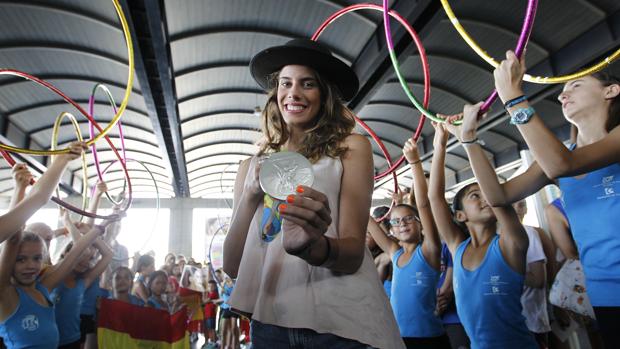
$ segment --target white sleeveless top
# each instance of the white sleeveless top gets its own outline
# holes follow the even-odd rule
[[[239,269],[237,282],[228,303],[232,308],[252,314],[252,318],[263,323],[292,328],[308,328],[320,333],[329,333],[342,337],[352,339],[376,348],[404,348],[390,304],[381,284],[370,251],[365,247],[363,262],[358,271],[352,274],[341,274],[322,267],[314,267],[298,257],[287,254],[282,245],[282,232],[272,242],[266,243],[260,239],[259,232],[263,209],[262,201],[256,210],[249,229]],[[324,156],[312,166],[315,178],[313,188],[327,195],[331,212],[332,222],[325,235],[338,239],[340,185],[343,173],[343,167],[340,159]]]

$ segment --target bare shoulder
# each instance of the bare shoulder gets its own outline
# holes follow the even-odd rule
[[[359,134],[352,134],[343,139],[342,145],[348,149],[345,158],[349,158],[352,156],[371,156],[372,152],[371,144],[367,138]]]
[[[353,133],[349,135],[344,139],[343,144],[350,147],[370,147],[370,143],[368,139],[364,136],[360,134],[354,133]]]

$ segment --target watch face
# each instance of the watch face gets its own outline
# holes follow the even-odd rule
[[[525,111],[521,110],[515,114],[515,120],[519,122],[523,122],[523,121],[527,120],[528,115]]]
[[[522,124],[527,123],[534,114],[534,110],[531,108],[526,108],[524,109],[520,109],[515,112],[511,117],[511,123],[514,124]]]

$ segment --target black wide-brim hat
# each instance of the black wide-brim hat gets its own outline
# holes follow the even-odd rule
[[[317,71],[323,78],[333,83],[339,90],[342,99],[346,101],[350,100],[357,94],[359,86],[359,81],[357,76],[353,70],[346,64],[336,57],[324,46],[314,41],[307,39],[294,39],[281,46],[270,47],[256,54],[252,59],[250,63],[250,68],[252,76],[259,85],[267,91],[274,86],[269,86],[269,76],[287,65],[302,65],[310,67]]]

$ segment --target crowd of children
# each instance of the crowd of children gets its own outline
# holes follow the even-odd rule
[[[82,222],[74,221],[68,211],[61,211],[62,227],[54,229],[42,221],[25,225],[26,220],[49,200],[64,168],[84,150],[84,143],[73,143],[70,154],[59,156],[26,196],[32,176],[24,165],[18,164],[12,169],[15,188],[9,212],[0,218],[1,234],[3,241],[0,254],[0,348],[97,348],[97,317],[101,298],[116,300],[137,306],[165,310],[168,314],[186,310],[190,318],[196,309],[189,309],[180,296],[184,291],[198,295],[201,317],[190,338],[193,343],[197,342],[198,332],[205,337],[204,348],[237,348],[239,344],[239,324],[237,315],[232,319],[225,302],[232,289],[232,281],[220,270],[214,271],[208,263],[205,268],[191,258],[187,262],[183,255],[168,254],[162,267],[156,271],[154,253],[128,257],[127,248],[115,241],[120,232],[122,216],[116,207],[109,219],[96,226],[90,217]],[[104,182],[98,182],[90,201],[89,212],[96,213],[101,196],[108,190]],[[61,250],[58,260],[51,261],[50,241],[63,237],[69,244],[62,245],[61,239],[57,240],[56,248]],[[243,338],[249,341],[249,332]],[[143,324],[148,332],[148,324]]]
[[[501,184],[477,138],[481,104],[465,105],[460,115],[443,116],[448,122],[435,124],[430,176],[425,174],[415,140],[408,140],[402,150],[412,170],[413,184],[410,193],[395,193],[396,205],[376,209],[369,218],[372,189],[372,151],[366,138],[353,134],[354,116],[341,102],[354,96],[359,85],[355,73],[319,43],[300,39],[259,53],[251,63],[252,76],[270,92],[263,114],[265,135],[259,155],[279,150],[296,150],[310,159],[315,177],[312,187],[301,185],[276,208],[282,221],[280,238],[265,242],[259,233],[265,194],[258,180],[260,164],[257,156],[242,163],[236,180],[233,215],[224,246],[224,268],[217,271],[180,255],[168,254],[162,267],[157,270],[153,254],[136,255],[130,269],[127,250],[116,241],[123,215],[118,211],[98,225],[91,219],[76,223],[67,212],[63,213],[63,228],[53,230],[41,222],[24,226],[29,217],[47,203],[65,168],[87,148],[84,142],[71,143],[70,152],[56,157],[46,172],[26,194],[32,176],[23,164],[13,167],[15,190],[8,213],[0,217],[0,335],[6,348],[96,348],[97,299],[105,298],[159,310],[163,314],[188,312],[188,331],[203,333],[206,347],[237,348],[250,318],[255,348],[319,347],[350,348],[566,348],[563,330],[572,320],[585,324],[592,348],[614,348],[620,341],[620,240],[615,219],[620,209],[620,81],[601,72],[569,81],[559,96],[566,119],[579,130],[569,150],[545,126],[520,88],[526,65],[509,51],[494,73],[497,92],[536,160],[527,171]],[[465,149],[476,181],[460,187],[449,205],[445,197],[445,160],[450,133]],[[546,208],[550,233],[522,224],[527,209],[523,200],[548,184],[558,184],[563,198]],[[50,259],[49,241],[64,234],[70,239],[57,260]],[[88,210],[95,213],[106,184],[98,183]],[[562,288],[566,275],[586,283]],[[565,295],[580,292],[577,300]]]

